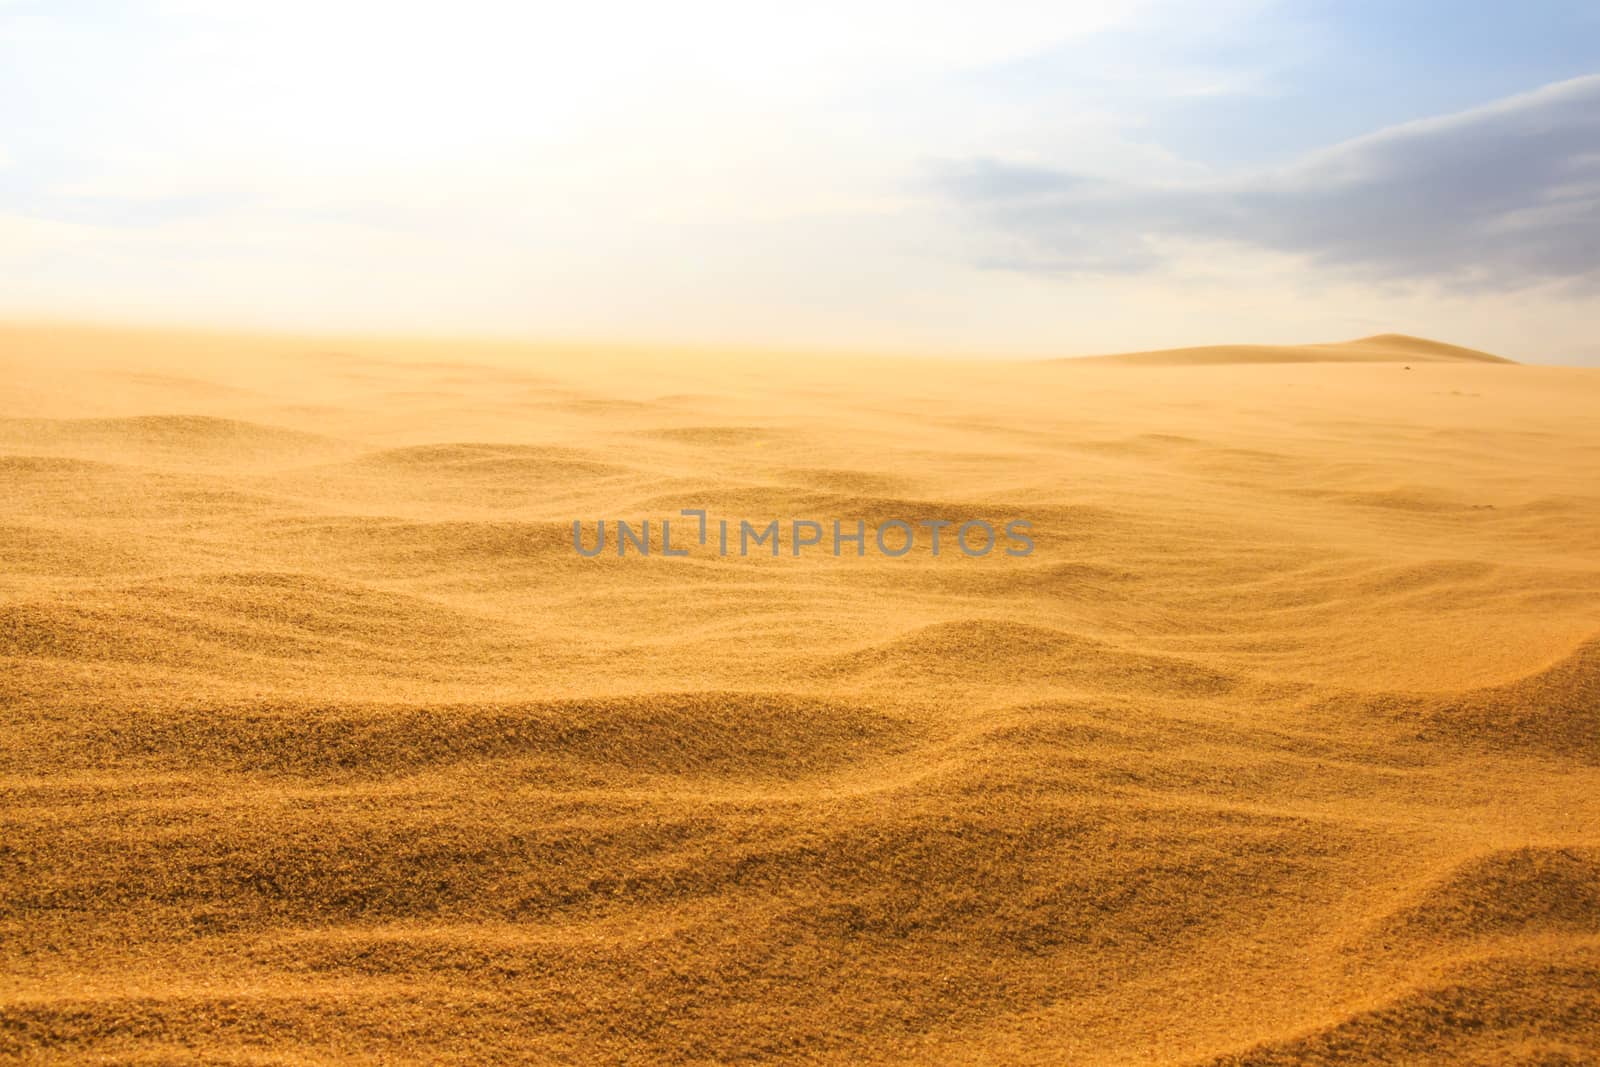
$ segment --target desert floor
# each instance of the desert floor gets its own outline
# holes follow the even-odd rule
[[[1210,349],[1105,360],[1031,363],[650,353],[439,341],[325,340],[12,326],[0,335],[0,1056],[59,1063],[701,1063],[1172,1064],[1597,1062],[1600,1051],[1600,371],[1500,364],[1404,337],[1298,349]],[[670,518],[686,507],[733,519],[1032,521],[1033,555],[793,555],[580,558],[570,524]]]

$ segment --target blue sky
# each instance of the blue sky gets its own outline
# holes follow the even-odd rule
[[[1227,96],[1150,101],[1149,112],[1153,135],[1176,153],[1220,167],[1274,162],[1392,125],[1468,109],[1550,83],[1600,71],[1600,5],[1570,0],[1531,0],[1513,5],[1501,0],[1424,1],[1320,0],[1264,7],[1245,18],[1225,22],[1201,37],[1179,36],[1164,40],[1158,28],[1137,30],[1118,47],[1149,50],[1159,62],[1255,72],[1251,90]],[[1059,67],[1059,58],[1047,54],[1033,61],[1042,68]]]
[[[1036,355],[1211,342],[1327,340],[1398,329],[1535,359],[1600,362],[1595,282],[1600,270],[1600,78],[1600,4],[1168,1],[1123,4],[887,2],[614,4],[233,3],[0,2],[0,314],[347,329],[461,331],[604,339]]]

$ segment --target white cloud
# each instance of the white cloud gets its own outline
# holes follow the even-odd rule
[[[1459,114],[1401,125],[1311,154],[1286,169],[1216,182],[1141,186],[989,160],[977,161],[946,170],[945,186],[1012,240],[1007,266],[1067,274],[1152,268],[1168,261],[1173,242],[1229,243],[1304,257],[1312,264],[1352,277],[1430,280],[1461,289],[1520,287],[1552,280],[1589,278],[1600,271],[1600,74],[1568,81]]]

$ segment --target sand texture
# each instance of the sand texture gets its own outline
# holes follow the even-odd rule
[[[1600,371],[1534,367],[1399,335],[1300,348],[1236,347],[1032,363],[650,353],[420,340],[321,340],[11,325],[0,344],[0,1057],[38,1063],[1578,1064],[1600,1060]],[[687,507],[749,521],[1030,520],[1034,553],[725,557],[695,543],[685,558],[579,557],[570,524],[671,518]]]

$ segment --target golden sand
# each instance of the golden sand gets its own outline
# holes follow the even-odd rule
[[[1533,367],[1401,336],[1299,348],[1200,349],[1079,362],[1020,363],[643,353],[441,341],[317,340],[13,326],[0,340],[0,1055],[45,1063],[723,1063],[1070,1064],[1594,1062],[1600,1043],[1600,371]],[[570,524],[670,518],[686,507],[750,521],[1031,520],[1033,555],[782,556],[578,557]]]

